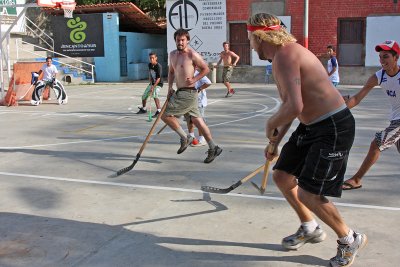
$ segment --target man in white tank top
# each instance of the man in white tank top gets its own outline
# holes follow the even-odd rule
[[[390,40],[375,46],[376,52],[379,52],[380,61],[382,68],[369,78],[367,82],[361,90],[347,101],[347,105],[350,109],[360,103],[361,101],[375,86],[380,85],[384,93],[387,97],[391,106],[391,111],[389,115],[390,125],[382,131],[376,133],[374,138],[371,143],[369,150],[361,166],[355,175],[351,178],[345,181],[343,186],[343,190],[348,190],[357,189],[362,187],[361,181],[363,177],[370,168],[378,159],[381,152],[395,144],[400,153],[400,70],[398,64],[400,49],[399,45],[396,41]]]

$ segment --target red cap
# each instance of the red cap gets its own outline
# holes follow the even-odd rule
[[[383,50],[388,51],[392,50],[398,54],[400,54],[400,49],[399,45],[396,41],[392,40],[388,40],[383,43],[376,46],[375,48],[376,52],[379,52]]]

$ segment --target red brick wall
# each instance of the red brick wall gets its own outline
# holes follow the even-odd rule
[[[227,21],[247,21],[247,20],[251,13],[251,3],[256,1],[254,0],[226,0],[227,16]]]
[[[309,26],[308,30],[309,48],[311,51],[318,55],[326,53],[326,45],[330,44],[337,45],[337,24],[338,18],[365,17],[375,14],[387,14],[400,13],[400,2],[394,5],[393,0],[327,0],[313,0],[309,2]],[[291,16],[292,21],[291,30],[297,39],[299,43],[304,44],[303,32],[304,14],[304,0],[286,0],[286,8],[285,15]],[[250,14],[252,2],[258,2],[258,0],[227,0],[227,21],[246,21]]]

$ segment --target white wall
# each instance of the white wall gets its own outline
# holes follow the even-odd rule
[[[267,61],[261,60],[260,60],[257,53],[252,49],[251,50],[251,65],[254,66],[266,66],[272,64]],[[290,32],[291,30],[291,16],[278,16],[281,20],[286,26],[288,31]]]
[[[167,0],[166,4],[167,24],[167,45],[168,53],[176,49],[176,44],[173,37],[174,32],[181,27],[189,30],[191,39],[189,45],[195,50],[208,62],[217,62],[222,48],[222,43],[227,39],[226,0],[211,1],[207,0],[197,0],[185,1]]]
[[[366,31],[365,62],[365,66],[369,67],[372,66],[380,66],[378,53],[375,50],[375,46],[387,40],[394,40],[400,43],[400,32],[399,28],[400,22],[400,16],[375,16],[373,17],[367,17],[366,24]]]

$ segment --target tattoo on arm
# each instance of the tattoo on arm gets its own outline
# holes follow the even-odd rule
[[[299,77],[295,77],[297,78],[294,78],[294,83],[297,85],[301,85],[301,79]]]

